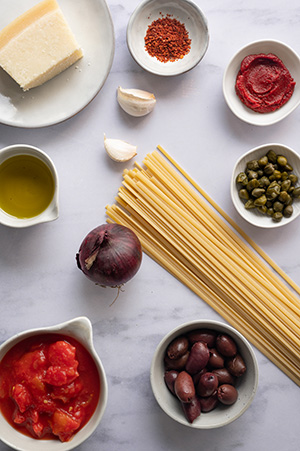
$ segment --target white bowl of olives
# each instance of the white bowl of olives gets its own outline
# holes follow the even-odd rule
[[[231,180],[231,195],[234,206],[240,215],[247,221],[253,225],[265,228],[271,228],[283,226],[289,223],[298,217],[300,213],[300,180],[298,180],[300,172],[300,156],[292,149],[284,145],[276,143],[269,143],[255,148],[249,151],[240,157],[234,167]]]
[[[195,320],[180,325],[167,334],[160,342],[154,354],[151,366],[150,377],[153,394],[161,408],[166,414],[179,423],[195,429],[210,429],[222,427],[232,422],[245,413],[254,399],[258,384],[258,366],[254,351],[244,336],[231,326],[217,321],[209,320]]]

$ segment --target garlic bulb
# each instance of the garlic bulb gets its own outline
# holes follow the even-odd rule
[[[136,89],[124,89],[119,86],[117,92],[117,97],[119,104],[123,110],[132,116],[139,117],[146,115],[151,112],[154,108],[156,101],[154,94],[142,90]]]
[[[125,162],[129,160],[134,157],[137,153],[136,151],[138,146],[134,146],[122,140],[116,139],[110,139],[106,138],[106,136],[104,133],[104,146],[107,153],[112,160],[119,162]]]

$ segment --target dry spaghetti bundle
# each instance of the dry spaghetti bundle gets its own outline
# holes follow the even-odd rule
[[[116,204],[106,207],[109,222],[115,222],[131,228],[138,236],[146,253],[205,301],[248,339],[295,382],[300,386],[300,310],[299,299],[281,278],[283,278],[300,294],[299,289],[278,266],[265,255],[233,222],[179,166],[160,146],[159,149],[167,160],[157,151],[147,155],[143,162],[145,167],[137,165],[133,170],[125,170],[123,184],[119,189]],[[274,273],[274,268],[281,277]],[[220,213],[226,220],[220,218]]]

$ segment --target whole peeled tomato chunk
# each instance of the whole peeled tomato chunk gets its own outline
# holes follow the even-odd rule
[[[207,344],[203,342],[196,342],[192,347],[187,361],[186,364],[185,368],[187,372],[193,375],[197,373],[201,370],[207,365],[210,355],[210,353]]]

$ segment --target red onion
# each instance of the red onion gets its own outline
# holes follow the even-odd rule
[[[84,239],[76,256],[78,268],[92,281],[102,286],[119,287],[131,279],[137,272],[141,264],[142,256],[142,250],[140,242],[135,233],[127,227],[116,224],[104,224],[89,232]]]

